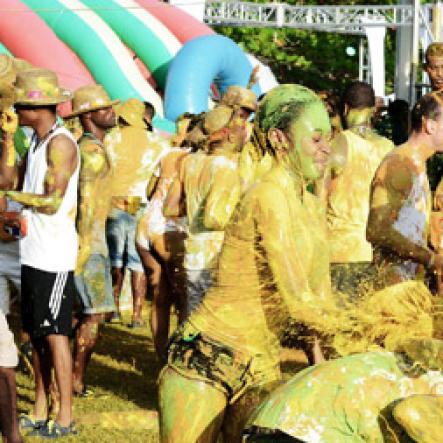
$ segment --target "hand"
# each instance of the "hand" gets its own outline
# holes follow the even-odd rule
[[[6,109],[8,110],[3,111],[1,115],[0,123],[0,127],[5,133],[14,134],[16,131],[18,127],[18,117],[16,113],[11,109]]]

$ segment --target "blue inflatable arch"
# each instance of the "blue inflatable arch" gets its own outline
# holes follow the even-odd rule
[[[184,112],[200,113],[208,110],[208,100],[211,84],[215,83],[222,95],[230,85],[246,86],[252,70],[252,66],[242,49],[229,38],[219,35],[208,35],[195,38],[187,42],[179,51],[171,63],[168,73],[164,99],[164,105],[165,117],[174,122],[178,116]],[[253,89],[257,96],[261,95],[261,88],[256,84]]]

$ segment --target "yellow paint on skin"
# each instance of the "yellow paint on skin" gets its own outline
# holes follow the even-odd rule
[[[16,162],[16,153],[14,145],[14,141],[12,136],[6,135],[6,142],[3,147],[7,150],[7,156],[6,163],[7,167],[14,167]]]
[[[380,280],[385,285],[396,283],[410,279],[424,279],[424,266],[413,260],[405,259],[409,250],[415,247],[426,248],[428,243],[430,216],[432,206],[430,190],[425,168],[426,162],[417,160],[416,153],[421,148],[415,148],[407,143],[395,149],[383,160],[375,175],[372,185],[372,193],[367,230],[373,236],[377,235],[376,242],[374,246],[374,262],[379,267]],[[404,249],[401,256],[395,251]]]
[[[257,140],[273,154],[272,168],[248,190],[238,204],[226,229],[215,282],[206,294],[202,302],[180,329],[165,372],[160,379],[160,408],[165,431],[162,435],[162,442],[181,441],[182,430],[199,423],[201,428],[192,430],[192,441],[197,441],[210,424],[218,422],[220,412],[206,407],[216,405],[222,410],[224,397],[231,403],[224,418],[228,419],[232,404],[250,388],[281,379],[279,345],[288,332],[301,341],[311,342],[316,334],[322,342],[342,354],[365,351],[375,346],[395,350],[406,337],[431,337],[433,330],[431,294],[422,283],[405,282],[374,294],[370,293],[356,306],[349,306],[331,291],[329,272],[329,248],[325,213],[320,200],[306,190],[306,181],[320,178],[328,155],[327,139],[330,129],[326,111],[315,100],[311,91],[296,85],[282,85],[271,91],[257,112],[258,124],[270,123],[257,129]],[[354,356],[350,356],[345,362],[336,360],[309,368],[306,372],[314,371],[320,376],[302,380],[294,389],[298,403],[295,407],[282,402],[283,412],[270,405],[263,419],[282,417],[290,421],[303,420],[304,409],[312,411],[313,418],[308,417],[299,427],[313,432],[300,436],[307,441],[320,441],[322,420],[331,420],[324,441],[356,441],[337,439],[337,414],[331,413],[333,406],[346,409],[342,423],[357,423],[356,428],[361,425],[373,441],[382,441],[377,419],[386,393],[403,394],[410,386],[418,391],[429,388],[430,382],[402,382],[405,378],[391,353],[369,356],[373,371],[366,371],[368,361],[356,361],[362,374],[352,374]],[[205,154],[198,153],[186,158],[192,183],[185,191],[199,189],[198,178],[205,162]],[[234,362],[246,362],[246,374],[231,364],[218,363],[210,344],[225,349]],[[204,378],[197,368],[205,359],[216,361],[214,370],[224,383]],[[352,400],[367,397],[368,422]],[[284,131],[280,129],[279,114],[297,116]],[[194,344],[205,358],[188,361],[193,355]],[[236,383],[242,384],[232,393],[225,387]],[[330,403],[318,403],[318,398],[326,395]],[[184,355],[183,361],[173,355],[175,351]],[[270,429],[283,429],[271,421]],[[199,393],[198,402],[194,400],[195,391]],[[347,392],[341,391],[340,386],[346,386]],[[221,398],[218,391],[227,393]],[[207,381],[202,387],[201,378]]]
[[[351,128],[342,132],[332,141],[331,151],[336,162],[331,169],[331,184],[327,201],[327,214],[330,239],[331,263],[372,262],[372,247],[366,239],[366,227],[369,210],[369,202],[371,183],[378,166],[386,155],[394,146],[392,142],[385,138],[378,135],[367,127],[363,133]],[[345,158],[340,161],[337,157],[343,150]],[[358,121],[355,115],[353,121]]]
[[[79,184],[79,200],[77,226],[79,234],[79,252],[77,260],[76,273],[81,273],[83,268],[91,253],[100,254],[107,256],[108,252],[105,234],[106,221],[111,207],[112,188],[111,184],[112,177],[110,163],[104,147],[100,145],[97,141],[86,135],[80,139],[79,144],[81,156],[81,164]],[[97,290],[97,294],[103,293],[103,290]],[[89,277],[90,281],[93,283],[94,279]],[[101,282],[103,279],[98,278],[97,281]]]
[[[125,126],[113,129],[106,137],[105,143],[112,167],[114,178],[112,182],[112,196],[121,197],[136,196],[144,199],[146,195],[147,186],[158,165],[160,159],[165,152],[171,148],[167,140],[158,135],[137,127]]]
[[[396,405],[393,411],[393,415],[397,422],[401,424],[411,438],[415,441],[422,443],[434,443],[440,441],[443,427],[443,395],[416,395],[403,400]]]

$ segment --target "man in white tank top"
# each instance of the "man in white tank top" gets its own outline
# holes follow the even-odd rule
[[[22,417],[21,424],[31,430],[31,434],[54,438],[76,432],[72,423],[72,361],[68,338],[72,331],[72,305],[75,292],[73,277],[76,262],[78,245],[75,224],[77,201],[77,191],[80,162],[78,146],[69,131],[56,122],[56,105],[70,99],[71,93],[59,87],[55,74],[45,69],[32,69],[18,74],[16,81],[16,96],[15,105],[20,125],[34,128],[35,134],[26,158],[20,171],[15,167],[14,158],[8,158],[0,163],[0,184],[12,184],[10,188],[22,190],[0,193],[23,205],[22,237],[20,241],[20,254],[22,269],[22,320],[24,330],[29,333],[34,346],[35,402],[31,415]],[[51,368],[53,366],[60,395],[60,409],[54,421],[48,421],[48,396]],[[14,114],[9,114],[10,123],[14,124]]]

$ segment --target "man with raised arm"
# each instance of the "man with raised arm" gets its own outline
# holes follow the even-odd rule
[[[33,362],[35,381],[35,401],[32,413],[22,418],[21,425],[39,436],[53,438],[76,433],[72,420],[72,361],[68,338],[71,333],[72,307],[75,292],[73,274],[76,263],[78,245],[75,224],[77,201],[77,186],[80,164],[78,147],[70,132],[57,122],[56,105],[70,99],[71,93],[59,87],[56,75],[52,72],[44,69],[32,69],[18,74],[15,86],[15,104],[19,124],[33,128],[34,134],[29,151],[20,171],[16,169],[14,148],[11,139],[13,132],[8,133],[5,142],[7,150],[0,164],[0,186],[11,189],[1,194],[25,206],[22,212],[23,223],[27,225],[27,233],[20,241],[20,254],[22,269],[22,318],[24,330],[30,334],[34,347]],[[54,421],[48,420],[48,395],[51,378],[51,368],[54,368],[55,378],[60,394],[60,409]],[[15,114],[8,114],[9,124],[14,124]]]

